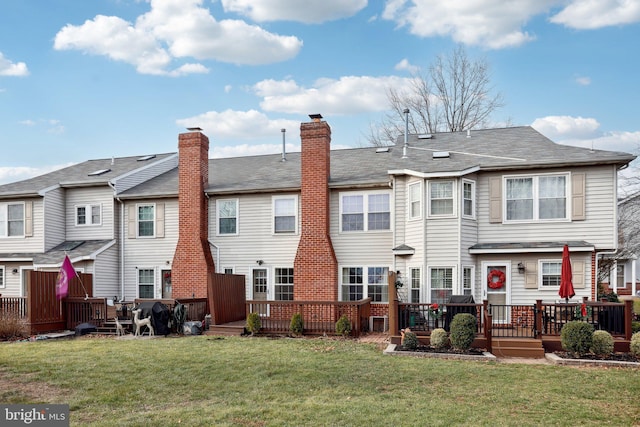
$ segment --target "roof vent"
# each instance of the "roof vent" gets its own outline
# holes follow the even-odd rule
[[[108,169],[103,169],[97,170],[88,174],[88,176],[97,176],[102,175],[111,171],[111,169],[107,168]]]
[[[156,155],[148,155],[141,157],[136,160],[138,161],[146,161],[152,159],[156,157]]]
[[[450,153],[447,151],[441,151],[439,152],[433,152],[433,157],[434,159],[443,158],[448,158],[450,157]]]
[[[432,138],[432,134],[419,134],[418,137],[418,139],[430,139]]]
[[[387,147],[379,147],[376,149],[376,153],[386,153],[390,151],[390,147],[386,146]]]

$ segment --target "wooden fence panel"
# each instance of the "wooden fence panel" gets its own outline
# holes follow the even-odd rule
[[[245,305],[246,300],[245,287],[245,275],[239,275],[214,273],[209,277],[208,288],[209,309],[211,314],[211,321],[213,325],[219,325],[245,319],[246,310]]]

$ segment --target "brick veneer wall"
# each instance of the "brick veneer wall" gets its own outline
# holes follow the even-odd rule
[[[301,124],[301,144],[302,148],[301,159],[301,234],[294,263],[294,300],[319,300],[338,301],[338,268],[337,261],[330,237],[330,218],[329,214],[330,198],[329,190],[331,129],[327,123],[315,118],[313,122]]]
[[[172,298],[199,297],[207,297],[207,286],[209,274],[216,272],[208,241],[208,205],[204,192],[205,187],[208,183],[208,159],[209,141],[206,135],[199,132],[179,134],[179,236],[173,260],[172,271]]]

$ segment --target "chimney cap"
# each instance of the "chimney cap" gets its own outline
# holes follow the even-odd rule
[[[321,114],[317,113],[319,114],[309,114],[309,116],[314,122],[318,122],[323,118]]]
[[[194,132],[199,132],[203,130],[199,127],[188,127],[187,130]]]

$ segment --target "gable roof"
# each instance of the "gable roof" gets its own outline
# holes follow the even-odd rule
[[[8,184],[0,185],[0,198],[40,196],[45,189],[56,187],[83,187],[105,185],[135,170],[147,166],[151,162],[162,160],[178,154],[175,153],[164,153],[151,156],[137,156],[103,159],[90,160],[32,178]],[[105,173],[95,173],[102,171]]]

